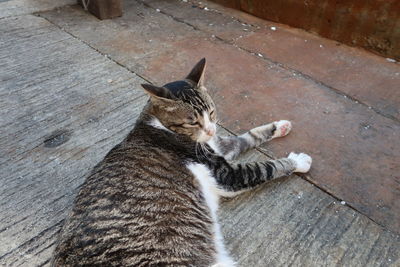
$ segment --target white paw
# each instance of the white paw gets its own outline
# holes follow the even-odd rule
[[[288,158],[293,160],[296,164],[296,168],[294,172],[297,172],[304,173],[308,172],[311,166],[312,160],[312,158],[308,155],[304,153],[297,154],[293,152],[291,152],[288,157]]]
[[[292,127],[292,125],[290,121],[286,120],[279,120],[281,121],[274,122],[276,129],[272,138],[282,137],[287,135],[290,131]]]

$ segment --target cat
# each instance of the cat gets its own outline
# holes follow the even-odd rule
[[[291,129],[291,122],[283,120],[255,128],[242,135],[224,137],[216,135],[216,112],[215,105],[204,85],[204,75],[206,63],[204,57],[194,67],[185,79],[165,84],[161,87],[149,84],[141,85],[150,97],[136,123],[135,127],[122,142],[113,148],[100,163],[96,165],[82,186],[75,200],[74,206],[61,231],[58,244],[53,255],[52,266],[236,266],[234,261],[225,249],[217,219],[218,200],[220,196],[231,197],[272,179],[289,175],[294,172],[307,172],[310,168],[312,159],[308,155],[292,153],[286,158],[268,161],[243,164],[230,162],[243,152],[269,140],[287,135]]]

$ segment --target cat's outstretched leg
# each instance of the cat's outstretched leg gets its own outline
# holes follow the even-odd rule
[[[231,164],[227,161],[219,162],[219,164],[214,164],[212,171],[216,180],[220,196],[231,197],[265,182],[274,179],[284,176],[288,176],[294,172],[304,173],[309,171],[312,161],[311,157],[303,153],[298,154],[291,152],[289,157],[263,162],[258,162],[243,164]]]
[[[254,128],[242,135],[238,136],[228,136],[224,137],[218,136],[214,138],[210,141],[208,143],[216,152],[228,160],[233,160],[242,153],[250,149],[260,145],[265,142],[273,139],[278,137],[282,137],[288,134],[292,127],[291,122],[286,120],[282,120]]]

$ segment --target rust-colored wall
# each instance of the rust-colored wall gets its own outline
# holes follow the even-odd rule
[[[394,58],[400,61],[400,0],[212,0],[229,7],[236,8],[265,19],[304,29],[318,34],[324,37],[336,40],[350,45],[359,46],[375,51],[386,57]]]

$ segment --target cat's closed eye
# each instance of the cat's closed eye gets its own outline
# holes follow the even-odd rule
[[[215,110],[214,109],[209,112],[209,113],[211,120],[215,121],[214,120],[216,119]]]
[[[196,121],[192,121],[188,123],[186,123],[192,126],[197,126],[200,124]]]
[[[186,119],[186,123],[184,124],[191,126],[198,126],[199,124],[199,123],[196,117],[194,116],[190,116]]]

